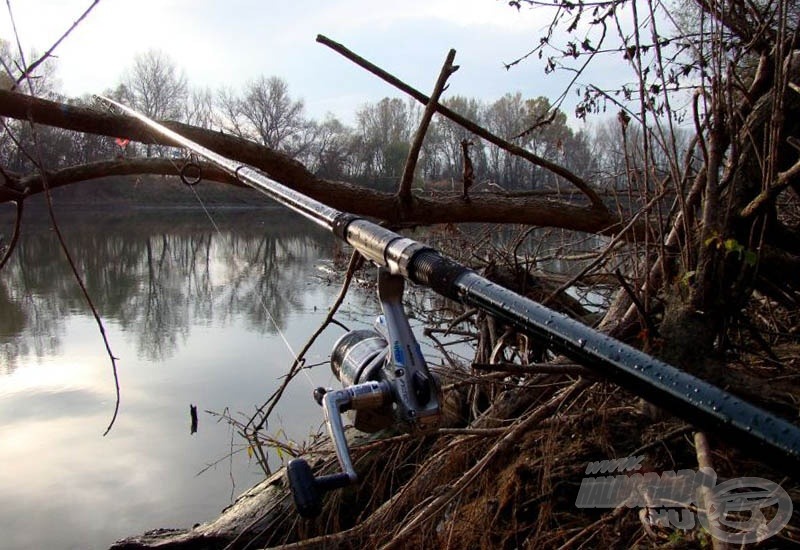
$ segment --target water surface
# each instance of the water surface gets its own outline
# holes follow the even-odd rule
[[[101,214],[86,212],[60,215],[60,225],[101,317],[118,364],[123,397],[119,416],[108,437],[102,436],[113,410],[114,390],[110,364],[98,328],[70,271],[44,213],[29,211],[16,255],[0,274],[0,546],[4,548],[105,548],[114,540],[159,527],[185,527],[214,518],[234,497],[264,477],[262,471],[242,451],[225,460],[229,451],[243,448],[231,428],[203,411],[250,414],[276,387],[293,358],[283,338],[297,351],[317,326],[339,289],[338,278],[329,279],[331,259],[337,248],[331,237],[301,218],[278,209],[214,212],[211,220],[201,211],[165,211]],[[288,392],[269,431],[299,441],[320,425],[322,413],[310,396],[313,386],[333,384],[326,365],[298,378]],[[341,318],[359,325],[367,322],[377,306],[363,293],[352,298]],[[309,362],[324,362],[342,329],[330,328],[311,351]],[[196,404],[200,413],[198,434],[190,435],[189,404]],[[221,462],[199,477],[198,472],[221,458]],[[5,222],[0,230],[7,240],[11,229]]]

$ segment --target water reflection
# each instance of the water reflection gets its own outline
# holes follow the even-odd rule
[[[117,539],[160,526],[187,527],[215,516],[235,495],[261,479],[262,473],[242,452],[197,478],[196,473],[231,450],[231,429],[201,411],[199,433],[190,436],[188,404],[196,404],[199,410],[249,412],[276,388],[292,357],[275,325],[295,350],[300,348],[321,319],[339,289],[319,277],[318,265],[328,263],[334,242],[326,233],[292,214],[277,210],[214,212],[214,224],[201,212],[139,212],[127,215],[78,213],[60,216],[60,224],[74,258],[103,319],[115,354],[120,357],[122,404],[119,420],[108,438],[101,437],[113,407],[113,388],[108,361],[98,331],[43,213],[26,212],[26,224],[15,256],[0,274],[0,463],[0,527],[3,548],[104,548]],[[333,384],[328,369],[321,366],[289,387],[270,433],[283,429],[289,438],[303,439],[321,423],[321,413],[309,395],[314,386]],[[334,327],[311,349],[310,362],[324,362],[341,330]],[[348,307],[354,319],[374,314],[374,298],[354,296]]]
[[[227,322],[240,316],[248,321],[247,329],[269,334],[285,329],[288,314],[301,306],[304,289],[303,275],[322,251],[331,248],[330,236],[283,210],[217,214],[214,223],[226,229],[218,231],[209,219],[194,213],[123,216],[116,215],[92,216],[91,223],[72,213],[63,222],[71,252],[102,317],[136,334],[138,354],[150,360],[162,360],[174,354],[177,345],[186,339],[188,328],[195,323]],[[84,299],[71,274],[55,237],[45,226],[27,227],[12,261],[4,269],[0,283],[0,357],[7,372],[13,370],[18,359],[29,355],[40,357],[58,352],[65,319],[72,313],[87,311]]]

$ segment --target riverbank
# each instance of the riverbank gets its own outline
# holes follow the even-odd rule
[[[54,189],[52,195],[54,203],[58,208],[84,209],[123,210],[147,208],[258,208],[274,205],[273,201],[253,189],[202,180],[196,185],[191,186],[181,182],[177,177],[152,176],[101,178]],[[46,203],[43,194],[26,198],[25,208],[43,208]]]

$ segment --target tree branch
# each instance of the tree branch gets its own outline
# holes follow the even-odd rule
[[[48,50],[37,59],[26,67],[21,74],[16,80],[15,87],[20,85],[27,77],[29,77],[38,66],[52,56],[54,51],[66,37],[70,35],[75,28],[84,20],[100,1],[101,0],[93,0],[92,4],[85,10],[82,14],[58,39]]]
[[[94,162],[53,171],[46,172],[47,184],[51,189],[85,181],[102,178],[145,174],[178,176],[179,172],[173,160],[156,158],[133,158]],[[44,182],[40,173],[36,172],[5,187],[0,187],[0,202],[6,202],[20,196],[28,196],[42,192],[44,188]],[[242,187],[248,187],[215,166],[205,163],[200,163],[203,179],[220,182]]]
[[[741,211],[740,216],[743,218],[748,218],[763,210],[767,206],[773,203],[780,193],[789,186],[796,182],[800,176],[800,159],[788,169],[778,174],[775,182],[762,191]]]
[[[300,163],[281,153],[242,138],[185,124],[166,121],[164,125],[194,141],[227,157],[262,170],[275,180],[332,207],[358,215],[381,219],[397,227],[434,224],[471,222],[532,224],[609,235],[619,234],[625,224],[623,219],[603,208],[527,195],[505,196],[494,193],[476,193],[472,202],[461,201],[458,194],[417,198],[411,210],[401,212],[393,195],[339,181],[319,179]],[[0,91],[0,116],[25,120],[69,130],[113,137],[124,137],[144,143],[175,145],[163,138],[156,136],[143,124],[132,118],[69,104],[51,101],[11,92]],[[143,158],[102,165],[108,172],[102,173],[97,165],[83,175],[77,166],[52,172],[50,181],[52,186],[112,175],[134,174],[146,166],[153,173],[175,174],[169,160],[157,171],[158,159],[149,164],[140,164]],[[629,232],[630,238],[643,235],[647,227],[637,223]],[[36,178],[25,179],[30,194],[39,189]],[[0,201],[10,201],[15,188],[3,194],[4,187],[0,187]],[[212,170],[203,172],[208,179],[214,179]]]
[[[493,134],[484,128],[444,106],[437,103],[436,108],[437,112],[478,136],[503,149],[514,155],[524,158],[535,165],[540,166],[560,176],[571,183],[587,196],[594,208],[603,210],[607,209],[601,198],[585,180],[564,167],[532,153]],[[322,35],[317,35],[317,42],[322,43],[376,76],[391,84],[420,102],[427,105],[430,101],[429,97],[336,42]]]
[[[457,70],[459,66],[453,66],[456,51],[451,49],[441,70],[430,99],[427,104],[418,128],[413,140],[404,168],[397,195],[402,203],[408,202],[411,197],[411,187],[420,152],[432,118],[435,113],[438,100],[445,88],[447,78]]]

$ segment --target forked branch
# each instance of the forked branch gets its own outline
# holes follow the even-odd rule
[[[456,51],[451,49],[441,70],[430,99],[427,104],[407,157],[397,195],[401,202],[407,202],[411,197],[411,188],[417,163],[423,143],[440,97],[446,86],[446,80],[459,68],[453,65]]]
[[[490,132],[481,126],[440,104],[436,103],[436,111],[442,115],[476,135],[516,156],[523,158],[534,164],[548,170],[570,182],[589,199],[593,208],[603,211],[607,208],[598,193],[582,178],[559,164],[552,162],[518,146]],[[418,101],[426,105],[430,102],[431,98],[346,48],[346,47],[322,35],[317,35],[317,41],[327,46],[364,69],[406,93]]]

